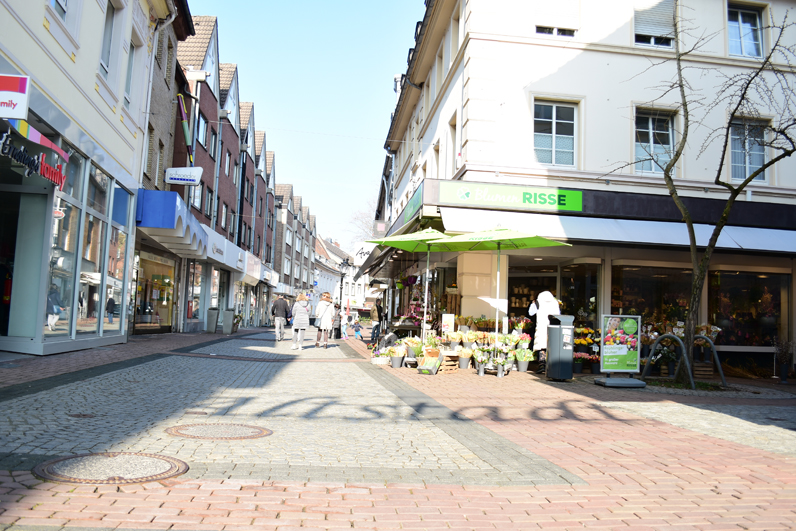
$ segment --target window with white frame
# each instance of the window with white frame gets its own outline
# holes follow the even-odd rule
[[[286,230],[285,237],[285,243],[292,246],[293,244],[293,240],[292,233],[290,230]]]
[[[105,15],[104,30],[101,48],[100,65],[100,74],[107,80],[111,67],[112,47],[113,39],[114,21],[116,10],[112,3],[108,0]]]
[[[636,45],[671,48],[673,44],[675,8],[675,0],[636,0],[634,8],[634,21],[635,41]]]
[[[215,160],[216,156],[218,145],[218,137],[215,129],[211,128],[210,131],[210,138],[208,148],[209,155]]]
[[[192,201],[192,205],[201,211],[203,184],[200,183],[199,185],[193,187]]]
[[[51,0],[51,4],[53,9],[61,18],[61,19],[65,21],[67,17],[68,7],[68,0]]]
[[[536,26],[536,33],[542,35],[550,35],[562,37],[575,37],[575,29],[557,28],[545,26]]]
[[[297,253],[301,253],[302,245],[302,244],[301,240],[297,238],[295,248]]]
[[[237,160],[234,164],[233,180],[233,184],[237,186],[238,182],[238,163]]]
[[[207,149],[207,124],[208,126],[207,119],[202,115],[204,114],[199,113],[198,118],[196,129],[196,138],[199,144]]]
[[[761,20],[760,11],[746,6],[741,7],[730,5],[728,11],[728,31],[729,49],[730,55],[744,56],[749,57],[762,57],[762,49]]]
[[[209,187],[206,190],[205,211],[205,215],[209,218],[212,214],[213,196],[213,191]]]
[[[48,18],[52,22],[47,28],[52,36],[62,47],[69,57],[77,53],[80,47],[79,38],[79,29],[82,10],[82,4],[83,0],[46,0]]]
[[[227,151],[226,153],[225,172],[228,177],[230,175],[230,171],[231,155],[230,151]]]
[[[223,204],[222,211],[221,221],[221,225],[223,229],[226,229],[227,224],[226,220],[228,211],[228,208],[226,204]]]
[[[670,161],[673,149],[672,115],[665,113],[656,113],[638,112],[636,118],[635,127],[636,131],[635,146],[635,168],[637,172],[647,172],[662,173],[664,168]]]
[[[574,105],[548,102],[535,102],[534,107],[534,148],[537,160],[543,164],[574,166],[575,162],[575,119],[576,109]]]
[[[289,275],[291,270],[291,262],[288,258],[284,258],[284,269],[283,273],[287,275]]]
[[[755,171],[759,170],[765,162],[765,126],[760,123],[738,123],[731,126],[731,170],[732,180],[740,181],[744,180]],[[761,172],[754,180],[759,181],[766,181],[765,172]]]
[[[131,96],[133,83],[136,49],[135,45],[131,40],[128,55],[128,62],[126,76],[124,96],[124,106],[129,112],[132,97]]]
[[[299,264],[295,264],[294,267],[294,275],[293,275],[295,279],[299,279],[300,277],[300,266]]]

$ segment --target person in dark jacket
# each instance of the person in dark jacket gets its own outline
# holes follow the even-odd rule
[[[274,318],[275,326],[276,341],[280,341],[284,340],[284,334],[285,326],[290,310],[288,304],[283,295],[279,295],[272,307],[271,313]]]
[[[116,303],[114,299],[111,297],[109,297],[106,303],[106,307],[105,309],[107,313],[109,324],[113,324],[113,314],[115,310]]]
[[[340,339],[341,335],[340,336],[341,320],[341,308],[339,304],[335,304],[334,309],[333,321],[334,339]]]
[[[59,319],[61,311],[65,311],[65,307],[56,284],[51,284],[47,297],[47,306],[46,310],[47,316],[47,325],[50,331],[55,331],[55,325]]]

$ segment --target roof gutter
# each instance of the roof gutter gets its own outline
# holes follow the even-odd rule
[[[415,47],[410,50],[407,71],[401,78],[401,91],[391,123],[387,138],[385,142],[384,149],[390,151],[390,140],[393,134],[398,113],[404,102],[405,94],[404,85],[407,84],[412,87],[422,91],[422,82],[418,86],[410,80],[413,73],[418,54],[416,52],[422,45],[429,22],[437,0],[426,0],[426,11],[422,22],[416,27],[415,36]]]

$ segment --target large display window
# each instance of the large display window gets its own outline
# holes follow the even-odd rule
[[[75,290],[75,271],[78,258],[77,251],[81,210],[62,198],[56,197],[54,212],[59,212],[64,217],[54,216],[53,223],[53,239],[48,264],[48,290],[45,310],[44,333],[44,338],[70,336],[72,320],[76,318],[78,313],[73,306]],[[57,306],[59,300],[62,306]]]
[[[617,265],[612,266],[611,313],[615,315],[642,315],[642,322],[682,321],[686,318],[691,289],[691,271],[678,268]]]
[[[174,275],[175,261],[143,251],[138,254],[135,314],[135,327],[137,332],[160,331],[165,327],[171,328],[172,324],[172,312],[174,300]]]
[[[187,305],[187,319],[192,320],[204,320],[202,300],[204,283],[204,268],[202,264],[194,260],[188,262]]]
[[[98,334],[100,320],[103,314],[103,298],[100,293],[102,282],[102,264],[107,224],[91,213],[86,213],[84,220],[84,231],[79,280],[78,305],[78,313],[76,329],[77,334]]]
[[[760,273],[737,271],[710,271],[708,277],[708,310],[711,323],[722,329],[717,338],[717,344],[722,345],[755,346],[765,346],[772,345],[773,338],[788,339],[788,320],[789,296],[791,279],[789,274]]]
[[[559,298],[561,302],[562,313],[574,315],[577,321],[595,328],[599,326],[599,286],[600,264],[572,264],[561,267],[561,290]]]

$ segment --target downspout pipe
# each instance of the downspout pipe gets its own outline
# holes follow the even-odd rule
[[[211,214],[211,229],[215,231],[218,222],[217,218],[218,212],[218,185],[221,159],[222,159],[221,149],[223,134],[223,118],[227,118],[229,115],[229,111],[224,109],[219,109],[218,116],[219,129],[215,149],[216,157],[214,171],[214,179],[213,202]]]

